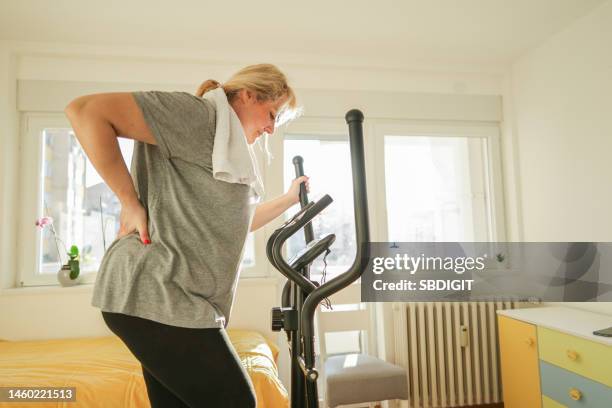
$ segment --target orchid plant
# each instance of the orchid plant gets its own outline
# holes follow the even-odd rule
[[[49,216],[44,216],[36,220],[35,224],[41,231],[48,226],[53,234],[56,247],[60,263],[63,263],[59,247],[58,241],[61,242],[65,252],[69,258],[67,264],[70,268],[70,279],[76,279],[79,275],[80,271],[79,260],[79,251],[77,245],[72,245],[69,253],[66,249],[64,242],[57,236],[53,223],[53,218]]]

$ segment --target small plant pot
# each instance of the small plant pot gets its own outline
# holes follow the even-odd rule
[[[65,287],[80,284],[81,278],[80,273],[75,279],[71,279],[70,275],[71,273],[71,267],[69,264],[65,264],[58,272],[57,277],[60,285]]]

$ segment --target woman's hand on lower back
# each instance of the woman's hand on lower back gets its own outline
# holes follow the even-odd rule
[[[134,200],[126,203],[122,203],[120,217],[120,226],[117,239],[134,232],[138,232],[141,240],[145,244],[149,244],[151,243],[148,230],[148,221],[146,211],[139,200]]]

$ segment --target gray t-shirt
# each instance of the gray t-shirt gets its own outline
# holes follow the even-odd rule
[[[139,199],[148,214],[148,225],[151,244],[144,245],[136,231],[112,242],[103,257],[95,284],[92,305],[105,311],[137,316],[170,325],[192,328],[226,327],[228,323],[238,278],[241,259],[254,209],[249,203],[249,186],[215,180],[212,174],[212,153],[215,130],[215,109],[211,102],[187,93],[150,91],[132,93],[158,145],[135,141],[131,166],[131,173]]]

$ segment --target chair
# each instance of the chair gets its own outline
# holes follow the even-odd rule
[[[408,380],[406,370],[369,354],[374,352],[373,336],[363,335],[371,329],[370,310],[366,309],[366,304],[360,302],[360,284],[353,284],[334,295],[330,298],[333,310],[324,309],[321,305],[318,311],[317,316],[318,335],[321,361],[323,362],[323,375],[325,379],[325,387],[326,405],[331,408],[362,403],[378,403],[385,400],[408,399]],[[360,330],[360,349],[358,353],[327,355],[326,333],[353,331]]]

